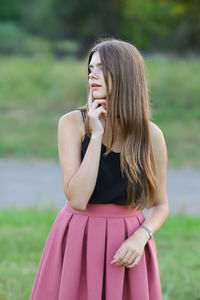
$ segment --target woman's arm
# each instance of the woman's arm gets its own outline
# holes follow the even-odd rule
[[[80,210],[85,210],[88,202],[92,194],[96,183],[99,166],[101,148],[102,138],[102,134],[93,133],[90,140],[88,147],[82,162],[81,161],[81,140],[82,134],[80,129],[81,127],[82,118],[80,112],[77,110],[66,114],[61,117],[58,123],[58,147],[60,164],[62,172],[63,181],[64,187],[64,192],[72,208]]]
[[[157,181],[158,189],[156,195],[156,203],[149,211],[148,215],[142,225],[147,225],[151,230],[154,234],[158,230],[167,218],[169,214],[169,209],[167,195],[166,185],[167,169],[168,163],[167,150],[165,140],[162,132],[159,127],[152,123],[151,122],[150,128],[152,144],[154,154],[158,170]],[[149,238],[148,232],[143,228],[139,228],[138,231],[142,234],[146,235],[147,239]]]
[[[166,188],[166,176],[168,160],[167,157],[167,150],[164,137],[161,131],[155,124],[151,123],[151,137],[153,150],[155,157],[157,165],[158,170],[157,179],[158,189],[156,195],[156,204],[149,211],[148,215],[142,225],[147,225],[151,230],[154,234],[158,230],[167,218],[169,213],[168,202]],[[126,266],[127,268],[131,268],[138,264],[141,258],[145,245],[149,239],[149,235],[146,229],[139,227],[129,238],[125,240],[116,252],[111,263],[114,263],[119,266]]]

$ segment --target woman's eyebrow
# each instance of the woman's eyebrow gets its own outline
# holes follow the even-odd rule
[[[88,67],[92,67],[94,65],[90,64],[89,63]],[[103,64],[99,63],[95,65],[97,65],[98,66]]]

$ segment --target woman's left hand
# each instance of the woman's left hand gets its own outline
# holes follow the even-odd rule
[[[114,263],[119,266],[124,266],[128,268],[131,268],[138,264],[140,260],[146,243],[147,243],[148,239],[147,231],[146,233],[143,229],[139,229],[134,232],[134,234],[124,241],[120,247],[116,252],[116,254],[112,257],[114,258],[111,262],[112,265]]]

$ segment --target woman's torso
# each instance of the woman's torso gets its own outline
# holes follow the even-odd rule
[[[111,203],[115,204],[124,205],[127,199],[127,189],[126,176],[123,177],[120,167],[120,152],[111,151],[107,156],[103,156],[106,150],[106,146],[102,143],[100,158],[99,166],[96,184],[93,192],[88,203]],[[82,139],[81,156],[81,161],[82,161],[87,150],[88,145],[90,141],[90,137],[85,134],[83,141]],[[84,112],[81,110],[83,121],[85,121],[85,117]]]

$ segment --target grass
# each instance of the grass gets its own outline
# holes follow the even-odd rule
[[[22,209],[13,208],[11,209],[1,209],[0,214],[0,225],[1,229],[0,240],[0,300],[25,300],[29,297],[44,245],[50,230],[57,214],[58,210],[35,208],[30,209],[26,208]],[[200,226],[200,222],[199,218],[190,216],[180,216],[169,216],[163,225],[155,234],[155,238],[157,249],[162,288],[163,296],[163,300],[186,300],[190,299],[195,300],[199,300],[200,290],[199,282],[200,270],[199,252],[200,246],[199,236]]]
[[[86,102],[87,81],[86,60],[78,61],[72,58],[58,61],[49,56],[44,57],[28,58],[12,56],[10,57],[0,57],[1,70],[0,75],[0,109],[1,113],[0,124],[0,133],[1,137],[0,152],[0,157],[16,157],[25,158],[34,157],[44,159],[51,159],[58,162],[57,136],[57,126],[59,118],[67,112],[75,109]],[[164,134],[168,150],[169,160],[169,167],[179,167],[200,168],[200,153],[197,149],[200,142],[199,130],[200,108],[200,86],[198,81],[200,77],[199,58],[192,57],[185,59],[180,59],[163,55],[153,55],[145,58],[150,97],[153,113],[153,121],[160,127]]]
[[[200,275],[199,247],[200,247],[199,239],[200,221],[199,217],[187,216],[169,216],[167,220],[156,234],[155,236],[156,240],[157,249],[159,264],[162,286],[163,294],[163,300],[175,300],[173,299],[184,300],[189,299],[196,300],[200,300],[200,288],[198,283],[198,279]]]
[[[31,287],[33,283],[33,279],[35,275],[36,268],[41,255],[41,251],[43,247],[50,228],[56,215],[55,211],[30,210],[26,209],[22,210],[10,209],[3,209],[0,213],[0,220],[1,228],[0,241],[1,245],[0,250],[0,300],[25,300],[29,299]]]

